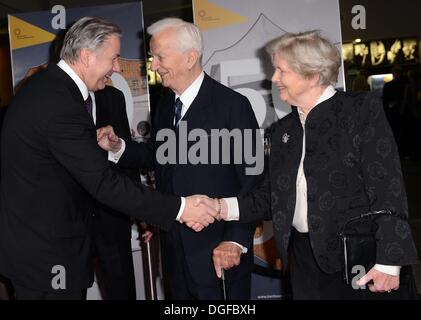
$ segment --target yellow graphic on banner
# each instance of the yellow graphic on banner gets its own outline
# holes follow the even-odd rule
[[[9,15],[9,31],[11,42],[11,46],[12,50],[17,49],[23,48],[53,41],[56,35],[40,28],[16,17]]]
[[[195,22],[202,32],[209,29],[221,28],[229,25],[236,24],[245,22],[247,18],[224,8],[211,3],[207,0],[194,0],[194,12]]]

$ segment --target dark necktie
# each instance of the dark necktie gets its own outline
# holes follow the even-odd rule
[[[177,127],[179,122],[181,118],[181,114],[182,106],[183,105],[180,99],[178,97],[175,102],[175,127]]]
[[[90,94],[88,94],[88,98],[85,101],[85,105],[88,112],[91,117],[92,117],[92,111],[93,105],[92,100]]]

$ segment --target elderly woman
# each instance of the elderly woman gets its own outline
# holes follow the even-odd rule
[[[275,69],[272,80],[279,88],[281,99],[294,107],[291,113],[273,125],[271,132],[271,152],[266,176],[263,182],[248,195],[225,199],[218,204],[222,206],[222,217],[226,220],[238,220],[246,222],[261,219],[272,219],[277,246],[282,260],[286,262],[289,251],[292,258],[292,291],[294,299],[351,299],[374,298],[407,298],[407,282],[414,279],[405,271],[410,267],[400,268],[417,262],[417,254],[408,224],[405,219],[382,217],[376,220],[379,227],[376,234],[376,263],[357,283],[361,290],[345,283],[341,269],[343,258],[341,243],[338,234],[346,221],[361,214],[374,210],[389,209],[407,216],[408,212],[403,179],[397,150],[392,133],[383,113],[381,101],[370,93],[351,93],[337,92],[333,86],[337,79],[341,56],[334,45],[314,31],[295,34],[287,33],[271,42],[267,47]],[[221,268],[229,268],[238,261],[216,253],[214,257],[215,268],[219,276]]]

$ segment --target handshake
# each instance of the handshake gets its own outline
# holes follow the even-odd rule
[[[217,220],[226,219],[228,215],[228,207],[224,200],[220,199],[213,199],[203,195],[193,195],[185,198],[186,202],[185,207],[178,221],[185,224],[197,232],[201,231],[205,227]],[[103,150],[115,153],[119,152],[122,147],[122,141],[115,133],[111,125],[109,125],[104,127],[97,129],[97,138],[98,144]]]
[[[220,221],[228,218],[228,207],[226,203],[223,199],[213,199],[203,195],[194,195],[185,198],[186,202],[185,207],[179,220],[180,223],[184,223],[195,231],[198,232],[212,223],[216,220]]]

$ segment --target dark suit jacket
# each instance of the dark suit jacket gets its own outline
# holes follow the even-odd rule
[[[107,86],[102,90],[95,92],[96,110],[96,128],[100,128],[110,124],[113,128],[115,133],[126,141],[131,141],[131,134],[126,111],[124,95],[121,91],[111,86]],[[97,202],[95,205],[94,229],[96,233],[105,243],[114,244],[131,238],[131,227],[132,221],[130,217],[122,214],[105,205]],[[109,162],[110,166],[116,171],[124,173],[135,181],[140,182],[139,170],[133,170],[121,169],[113,163]],[[108,153],[104,151],[104,157],[108,159]]]
[[[2,106],[4,107],[0,107],[0,132],[1,132],[3,121],[7,108],[7,106]],[[1,171],[0,173],[0,184],[1,182]],[[1,165],[1,156],[0,158],[0,167]],[[0,142],[0,149],[1,147],[1,140]],[[1,138],[1,134],[0,136]]]
[[[82,96],[74,81],[56,65],[51,65],[45,70],[33,76],[22,86],[10,105],[3,124],[1,151],[2,163],[1,205],[0,220],[0,272],[11,279],[15,284],[34,289],[55,292],[50,285],[55,274],[51,272],[55,265],[64,266],[66,273],[66,290],[73,291],[84,289],[92,285],[93,275],[90,257],[90,232],[89,228],[93,202],[92,197],[114,209],[167,229],[171,227],[179,209],[180,201],[178,197],[162,195],[154,191],[135,184],[128,178],[112,170],[97,143],[94,124],[86,110]]]
[[[129,144],[119,163],[128,166],[148,166],[155,160],[155,177],[158,190],[183,196],[202,194],[212,197],[227,197],[234,196],[251,188],[255,181],[256,176],[245,176],[245,163],[237,165],[231,164],[179,164],[160,164],[154,158],[155,152],[164,142],[154,142],[157,132],[162,129],[174,130],[174,94],[170,93],[161,100],[156,109],[151,143],[147,145],[143,144]],[[192,231],[183,225],[174,225],[172,232],[179,232],[183,243],[178,245],[184,248],[185,258],[194,281],[201,285],[210,285],[214,286],[218,283],[212,263],[212,250],[222,241],[236,241],[249,249],[249,253],[242,256],[241,264],[232,270],[232,281],[252,272],[253,260],[252,247],[255,224],[240,224],[236,222],[216,222],[199,233]],[[246,98],[206,75],[198,94],[182,120],[187,122],[189,132],[194,129],[200,128],[206,131],[207,138],[211,137],[211,129],[258,129],[258,125],[249,102]],[[169,235],[163,233],[163,259],[169,266],[181,252],[174,251],[174,244],[170,239]],[[177,275],[171,274],[172,270],[168,270],[171,277]],[[177,138],[176,149],[179,151]],[[195,143],[189,142],[188,147]],[[180,134],[179,128],[175,133]],[[233,152],[231,147],[231,157]]]
[[[393,209],[402,214],[408,215],[408,211],[404,184],[397,150],[392,133],[384,115],[381,100],[372,93],[356,93],[352,94],[337,92],[333,97],[323,102],[310,111],[305,122],[306,140],[306,152],[304,162],[304,170],[307,182],[308,220],[309,232],[314,255],[321,269],[327,273],[332,273],[340,270],[341,264],[338,233],[344,222],[353,217],[372,210]],[[298,116],[298,112],[295,108],[291,113],[273,125],[271,136],[271,149],[268,171],[262,184],[247,196],[239,198],[240,220],[251,221],[261,218],[272,219],[278,248],[282,259],[286,261],[296,198],[296,183],[298,170],[302,153],[303,129]],[[377,263],[387,265],[403,265],[416,263],[417,256],[409,225],[399,219],[384,218],[379,220],[377,255]]]

